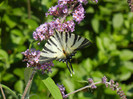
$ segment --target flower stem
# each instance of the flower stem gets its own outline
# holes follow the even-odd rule
[[[76,90],[70,93],[66,94],[68,96],[72,94],[76,93],[83,90],[87,88],[91,88],[92,85],[94,85],[102,83],[103,82],[98,82],[94,83],[90,85],[88,85],[79,89]]]
[[[4,92],[0,83],[0,87],[3,97],[3,99],[6,99]]]
[[[30,86],[34,76],[36,72],[35,71],[34,69],[33,71],[28,82],[26,86],[23,94],[21,98],[21,99],[25,99],[25,97]]]

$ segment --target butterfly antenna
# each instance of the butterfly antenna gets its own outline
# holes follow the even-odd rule
[[[70,60],[68,60],[70,64],[72,72],[74,73],[72,74],[75,74],[73,68]]]
[[[66,64],[71,76],[72,76],[71,70],[70,69],[68,65],[68,61],[66,59]]]

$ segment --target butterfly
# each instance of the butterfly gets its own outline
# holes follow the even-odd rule
[[[78,50],[86,46],[91,44],[91,42],[85,38],[82,37],[78,35],[68,32],[58,32],[56,29],[54,35],[50,37],[44,46],[44,47],[40,54],[39,63],[42,63],[51,61],[56,59],[57,60],[60,62],[60,61],[65,62],[66,62],[66,64],[70,73],[71,77],[72,75],[71,71],[72,72],[74,73],[73,68],[71,64],[72,55],[73,56],[74,56],[77,50]]]

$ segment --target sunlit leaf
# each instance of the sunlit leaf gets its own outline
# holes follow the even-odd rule
[[[116,14],[113,16],[113,27],[116,28],[120,28],[123,24],[123,15],[120,13]]]
[[[124,49],[126,50],[122,50],[120,56],[121,60],[129,60],[133,59],[133,51],[128,50]]]
[[[24,72],[24,68],[16,68],[13,72],[14,74],[18,76],[22,79],[24,79],[24,75],[23,72]]]
[[[97,33],[99,33],[99,20],[94,18],[91,22],[93,30]]]
[[[23,93],[23,89],[24,85],[22,80],[18,80],[15,84],[14,86],[15,90],[22,94]]]
[[[61,93],[59,89],[55,83],[52,79],[51,77],[50,77],[46,74],[42,75],[41,73],[38,73],[40,77],[42,80],[42,81],[48,89],[54,98],[55,99],[62,99],[62,97]]]

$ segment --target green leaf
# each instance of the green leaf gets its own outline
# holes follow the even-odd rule
[[[96,40],[97,48],[98,46],[99,50],[103,51],[104,53],[104,49],[102,39],[99,37],[97,37]]]
[[[22,94],[24,85],[22,80],[18,80],[15,84],[14,86],[15,90]]]
[[[24,37],[21,31],[17,29],[15,29],[11,31],[11,39],[14,44],[23,44],[25,40],[24,41]]]
[[[130,71],[132,71],[133,73],[133,62],[129,61],[124,61],[123,64],[124,67]]]
[[[10,65],[7,52],[1,49],[0,50],[0,59],[3,63],[3,67],[9,68],[10,66]]]
[[[25,84],[27,84],[29,80],[31,75],[32,75],[33,69],[29,67],[30,68],[26,68],[24,71]],[[31,84],[27,92],[26,96],[29,96],[29,94],[32,83]]]
[[[126,72],[124,73],[123,73],[117,77],[122,81],[124,81],[130,78],[131,76],[131,72]]]
[[[126,50],[122,50],[120,54],[120,59],[123,60],[129,60],[133,59],[133,51],[128,50],[124,49]]]
[[[24,21],[28,26],[30,29],[34,29],[38,27],[38,25],[36,21],[31,19],[25,19]]]
[[[2,79],[5,81],[10,81],[10,82],[14,80],[14,75],[9,73],[6,73],[3,77]]]
[[[16,68],[13,72],[14,74],[18,76],[22,79],[24,79],[24,74],[23,76],[24,68]]]
[[[40,77],[42,80],[42,81],[48,89],[54,98],[55,99],[62,99],[62,97],[61,93],[59,89],[55,83],[52,79],[51,77],[50,77],[46,74],[42,75],[41,73],[38,73]]]
[[[3,88],[8,90],[10,93],[11,94],[13,94],[11,95],[15,97],[15,99],[19,99],[15,92],[5,85],[2,84],[2,86]]]
[[[88,6],[88,10],[87,8],[86,13],[94,13],[94,8],[90,6],[89,8]]]
[[[82,62],[82,64],[85,68],[87,72],[91,72],[92,70],[92,62],[89,58],[85,60]]]
[[[120,13],[116,14],[113,16],[113,27],[116,28],[120,28],[123,24],[123,15]]]
[[[103,40],[104,47],[109,50],[115,50],[116,48],[116,44],[112,41],[111,40],[109,37],[104,37]]]
[[[93,30],[97,33],[99,32],[99,20],[94,18],[94,20],[93,18],[91,22]]]
[[[4,20],[9,27],[12,28],[16,26],[17,25],[16,22],[15,22],[10,18],[11,17],[5,14],[3,20],[4,18]]]
[[[22,8],[14,8],[13,11],[13,15],[19,16],[23,16],[23,14],[25,14]]]

